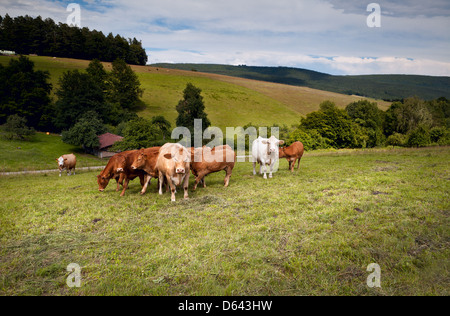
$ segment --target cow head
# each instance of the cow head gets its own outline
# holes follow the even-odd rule
[[[104,191],[108,184],[110,180],[110,178],[106,176],[102,175],[98,175],[97,178],[97,182],[99,186],[99,191],[102,192]]]
[[[274,136],[272,136],[268,139],[262,140],[262,144],[267,145],[267,154],[270,155],[277,152],[278,151],[278,147],[279,145],[283,145],[285,143],[283,140],[279,140]]]
[[[279,158],[283,158],[286,157],[285,148],[286,147],[280,147],[279,150]]]
[[[66,159],[61,156],[62,157],[57,158],[56,160],[58,163],[58,165],[60,169],[64,167],[64,162],[68,160]]]
[[[135,160],[131,166],[131,169],[135,170],[139,169],[143,169],[145,166],[147,158],[147,156],[145,153],[141,152]]]
[[[175,164],[175,168],[176,174],[185,174],[186,170],[189,166],[190,158],[191,155],[189,151],[184,148],[180,148],[179,151],[175,151],[164,155],[164,158],[168,159],[172,159]]]

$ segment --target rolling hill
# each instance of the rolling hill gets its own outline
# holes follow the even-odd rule
[[[155,64],[151,66],[220,74],[244,78],[312,88],[350,95],[357,95],[386,100],[393,100],[416,96],[426,100],[435,99],[441,97],[450,97],[450,77],[440,77],[409,75],[372,75],[350,76],[335,76],[323,73],[298,68],[278,67],[260,67],[205,64]]]
[[[319,104],[325,100],[331,100],[338,106],[342,108],[352,102],[362,99],[362,97],[341,94],[303,87],[289,85],[222,75],[148,66],[131,66],[139,77],[144,93],[142,98],[147,107],[138,114],[146,118],[150,118],[156,115],[163,115],[174,125],[177,114],[175,108],[182,96],[183,91],[187,83],[191,82],[202,90],[207,112],[212,124],[223,129],[228,126],[238,127],[251,123],[260,125],[285,124],[289,126],[298,123],[301,117],[319,108]],[[84,60],[35,56],[28,57],[34,62],[36,69],[49,71],[51,76],[50,80],[54,87],[53,92],[58,85],[58,80],[64,71],[76,69],[86,69],[90,61]],[[377,101],[380,108],[384,110],[389,107],[390,102]],[[7,64],[11,57],[0,56],[0,64]],[[104,63],[106,70],[111,70],[111,63]]]

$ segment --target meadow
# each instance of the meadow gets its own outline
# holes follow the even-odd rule
[[[283,160],[273,179],[265,180],[259,175],[253,176],[251,163],[237,163],[228,189],[223,188],[224,173],[210,175],[206,179],[207,187],[190,193],[190,200],[183,200],[180,189],[175,203],[170,202],[170,194],[159,196],[154,181],[146,195],[139,196],[140,186],[136,180],[121,199],[112,182],[104,193],[97,191],[96,172],[81,171],[76,176],[59,178],[56,173],[0,177],[2,200],[0,207],[0,295],[325,295],[449,295],[449,215],[450,147],[435,147],[419,149],[390,149],[318,151],[306,153],[297,172],[291,174],[287,169],[287,162]],[[366,266],[375,262],[381,267],[381,288],[369,288],[366,283],[369,273]],[[66,283],[69,273],[66,269],[71,262],[81,265],[81,287],[69,288]]]

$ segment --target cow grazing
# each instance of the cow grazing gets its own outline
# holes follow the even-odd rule
[[[141,191],[141,195],[145,194],[148,186],[152,178],[158,178],[159,174],[156,168],[156,164],[159,154],[161,147],[152,147],[154,148],[141,149],[138,154],[131,166],[131,169],[136,170],[143,170],[147,174],[146,178],[145,183]]]
[[[60,173],[59,175],[61,178],[61,174],[64,169],[68,170],[67,171],[67,175],[70,176],[73,168],[73,174],[75,175],[76,160],[76,156],[73,154],[66,154],[68,155],[63,155],[55,160],[58,162],[58,165]]]
[[[165,179],[171,190],[171,201],[176,201],[175,195],[176,191],[176,186],[183,185],[184,193],[184,198],[188,200],[188,190],[190,171],[190,151],[180,144],[174,144],[170,143],[165,145],[161,148],[157,159],[156,168],[159,173],[159,194],[163,194],[162,188]]]
[[[215,147],[211,150],[209,147],[197,148],[191,148],[191,171],[196,178],[193,190],[196,190],[198,184],[202,182],[204,188],[206,185],[204,179],[206,175],[224,170],[226,174],[224,181],[224,186],[228,187],[229,183],[236,160],[236,154],[229,145]]]
[[[269,178],[273,177],[272,173],[275,165],[279,158],[279,146],[284,144],[284,140],[278,140],[275,136],[271,136],[269,139],[260,137],[253,142],[252,150],[253,164],[253,174],[256,175],[256,163],[260,163],[260,174],[262,174],[262,169],[264,166],[264,179],[267,179],[267,166],[271,167],[270,168]]]
[[[294,167],[297,160],[298,160],[298,162],[297,171],[299,168],[300,162],[304,153],[304,145],[300,142],[296,142],[291,145],[287,147],[281,147],[279,150],[279,158],[285,158],[288,160],[289,164],[289,170],[294,173]]]
[[[128,151],[117,154],[115,156],[111,157],[107,165],[100,175],[97,176],[97,180],[99,187],[99,191],[103,192],[111,179],[116,179],[117,183],[117,187],[116,191],[119,191],[120,187],[120,183],[123,187],[123,190],[119,196],[123,196],[128,186],[129,181],[139,177],[142,188],[145,183],[145,179],[146,173],[141,170],[135,170],[131,169],[131,165],[137,157],[139,151],[134,150],[132,151]]]

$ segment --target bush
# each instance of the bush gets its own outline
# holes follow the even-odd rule
[[[329,139],[323,137],[315,130],[308,130],[306,131],[302,129],[297,129],[291,133],[290,133],[289,137],[287,141],[287,145],[290,145],[295,142],[299,141],[303,143],[305,150],[327,149],[332,147]]]
[[[389,136],[386,142],[386,145],[389,146],[401,146],[399,147],[405,146],[407,139],[408,138],[404,135],[399,133],[394,133],[393,135]]]
[[[6,122],[3,126],[4,133],[4,137],[9,140],[16,138],[22,140],[28,139],[35,134],[35,130],[31,127],[28,127],[26,118],[20,116],[15,114],[8,117]]]
[[[412,147],[424,147],[431,144],[430,132],[429,131],[425,126],[421,125],[415,129],[411,132],[409,134],[407,142],[407,146]]]

